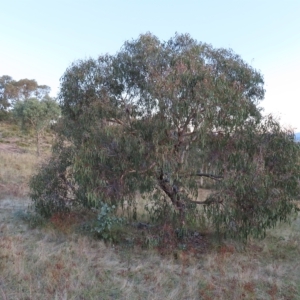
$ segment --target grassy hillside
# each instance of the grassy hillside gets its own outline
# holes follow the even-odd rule
[[[267,238],[261,241],[251,239],[247,245],[228,240],[219,243],[207,232],[201,232],[193,241],[199,246],[187,248],[180,244],[166,250],[156,246],[154,233],[146,229],[132,229],[121,244],[106,244],[92,236],[82,225],[95,214],[87,211],[65,215],[55,215],[48,222],[35,216],[27,206],[28,180],[42,161],[49,155],[52,135],[48,134],[43,142],[43,157],[38,160],[35,154],[34,139],[32,135],[26,136],[19,131],[17,126],[8,124],[0,124],[0,299],[173,299],[300,299],[300,217],[294,219],[291,225],[283,224],[268,232]],[[140,236],[143,244],[130,242]],[[168,233],[168,228],[162,229]]]
[[[26,134],[20,130],[19,126],[15,124],[0,122],[0,198],[9,197],[19,198],[26,197],[28,190],[28,181],[30,177],[35,171],[39,163],[40,163],[49,156],[51,149],[51,145],[53,138],[53,133],[48,132],[43,139],[42,144],[42,158],[37,158],[36,153],[35,138],[33,133],[29,132]]]

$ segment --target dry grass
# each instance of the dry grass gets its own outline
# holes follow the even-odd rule
[[[81,234],[72,229],[72,221],[66,222],[66,228],[49,223],[45,226],[30,230],[27,224],[9,210],[0,212],[0,289],[3,299],[165,299],[300,299],[300,264],[298,260],[300,256],[300,217],[290,227],[283,225],[269,233],[268,238],[262,241],[251,241],[245,247],[235,242],[227,242],[220,245],[211,246],[208,252],[200,255],[178,251],[176,257],[173,254],[162,256],[153,250],[141,250],[138,246],[114,245],[106,245],[101,241]]]
[[[106,245],[92,236],[77,230],[77,225],[90,217],[88,213],[80,215],[57,216],[45,223],[41,221],[39,227],[31,228],[29,222],[24,220],[24,207],[21,212],[13,208],[24,204],[23,198],[8,201],[7,197],[12,198],[24,197],[28,190],[27,181],[34,172],[38,162],[33,151],[0,151],[0,207],[0,299],[7,299],[152,299],[287,299],[300,299],[300,216],[289,225],[282,225],[268,232],[267,238],[261,241],[251,240],[245,245],[232,241],[226,241],[219,244],[212,239],[202,238],[205,251],[173,249],[163,255],[154,248],[144,250],[135,244]],[[10,204],[5,206],[6,200]],[[29,221],[35,221],[32,217]]]
[[[13,124],[5,123],[0,123],[0,200],[8,197],[21,198],[26,197],[28,193],[28,183],[30,178],[35,171],[39,163],[41,163],[49,155],[51,147],[50,142],[53,138],[51,134],[46,135],[42,142],[43,155],[39,158],[36,155],[36,150],[32,133],[28,133],[28,135],[24,135],[20,130],[18,126]]]
[[[0,198],[11,197],[25,197],[28,192],[28,182],[30,177],[34,172],[38,163],[38,160],[36,156],[30,153],[17,153],[5,151],[0,151]]]

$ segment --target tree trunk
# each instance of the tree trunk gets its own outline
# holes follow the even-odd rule
[[[38,158],[40,155],[40,132],[37,132],[36,137],[36,139],[37,153]]]
[[[167,194],[170,199],[172,203],[179,211],[180,221],[182,226],[184,226],[185,222],[185,204],[181,201],[179,192],[178,191],[177,187],[173,186],[170,185],[170,183],[163,179],[161,175],[161,178],[159,178],[159,185],[163,191]]]

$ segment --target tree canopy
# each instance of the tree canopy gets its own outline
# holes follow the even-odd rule
[[[285,220],[295,208],[292,201],[298,191],[299,168],[296,162],[299,153],[298,147],[293,141],[293,132],[282,129],[276,120],[271,117],[262,117],[259,103],[264,97],[264,83],[262,75],[245,62],[231,50],[214,48],[210,45],[198,42],[186,34],[178,34],[164,43],[148,32],[135,40],[126,42],[116,55],[106,55],[73,63],[61,78],[61,91],[59,97],[63,117],[57,126],[58,136],[51,161],[31,181],[31,195],[38,211],[46,215],[58,209],[68,209],[75,204],[98,208],[101,203],[121,206],[126,202],[135,210],[137,191],[147,198],[149,211],[166,220],[170,214],[177,216],[178,222],[183,226],[188,218],[197,218],[197,207],[204,205],[206,214],[219,232],[244,238],[249,235],[262,236],[268,227],[275,225],[278,220]],[[198,200],[198,192],[203,184],[202,178],[207,178],[205,182],[212,192],[206,200]]]
[[[36,137],[37,155],[40,156],[40,140],[43,135],[45,129],[51,125],[51,121],[56,121],[60,115],[60,109],[58,103],[53,99],[49,97],[45,97],[41,100],[34,98],[29,98],[23,101],[18,101],[15,105],[13,111],[15,117],[20,123],[23,129],[33,129],[35,133]]]
[[[33,79],[22,79],[18,81],[14,80],[11,76],[3,75],[0,79],[0,110],[5,111],[15,103],[18,101],[22,101],[29,98],[34,97],[40,100],[50,93],[50,87],[43,85],[38,85],[37,81]]]

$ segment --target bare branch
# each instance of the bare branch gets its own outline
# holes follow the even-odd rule
[[[194,176],[206,177],[216,180],[220,181],[220,180],[224,178],[223,176],[219,175],[210,174],[206,173],[196,173],[198,174],[194,174]]]
[[[196,131],[192,131],[194,132],[189,132],[182,135],[183,137],[192,136],[190,135],[195,135],[196,133]]]
[[[118,123],[116,124],[124,125],[124,124],[121,120],[114,118],[110,118],[112,119],[107,119],[108,122]]]
[[[204,201],[197,201],[191,200],[188,202],[200,205],[209,205],[213,203],[222,204],[223,202],[223,200],[222,199],[218,200],[213,199],[209,198]]]

